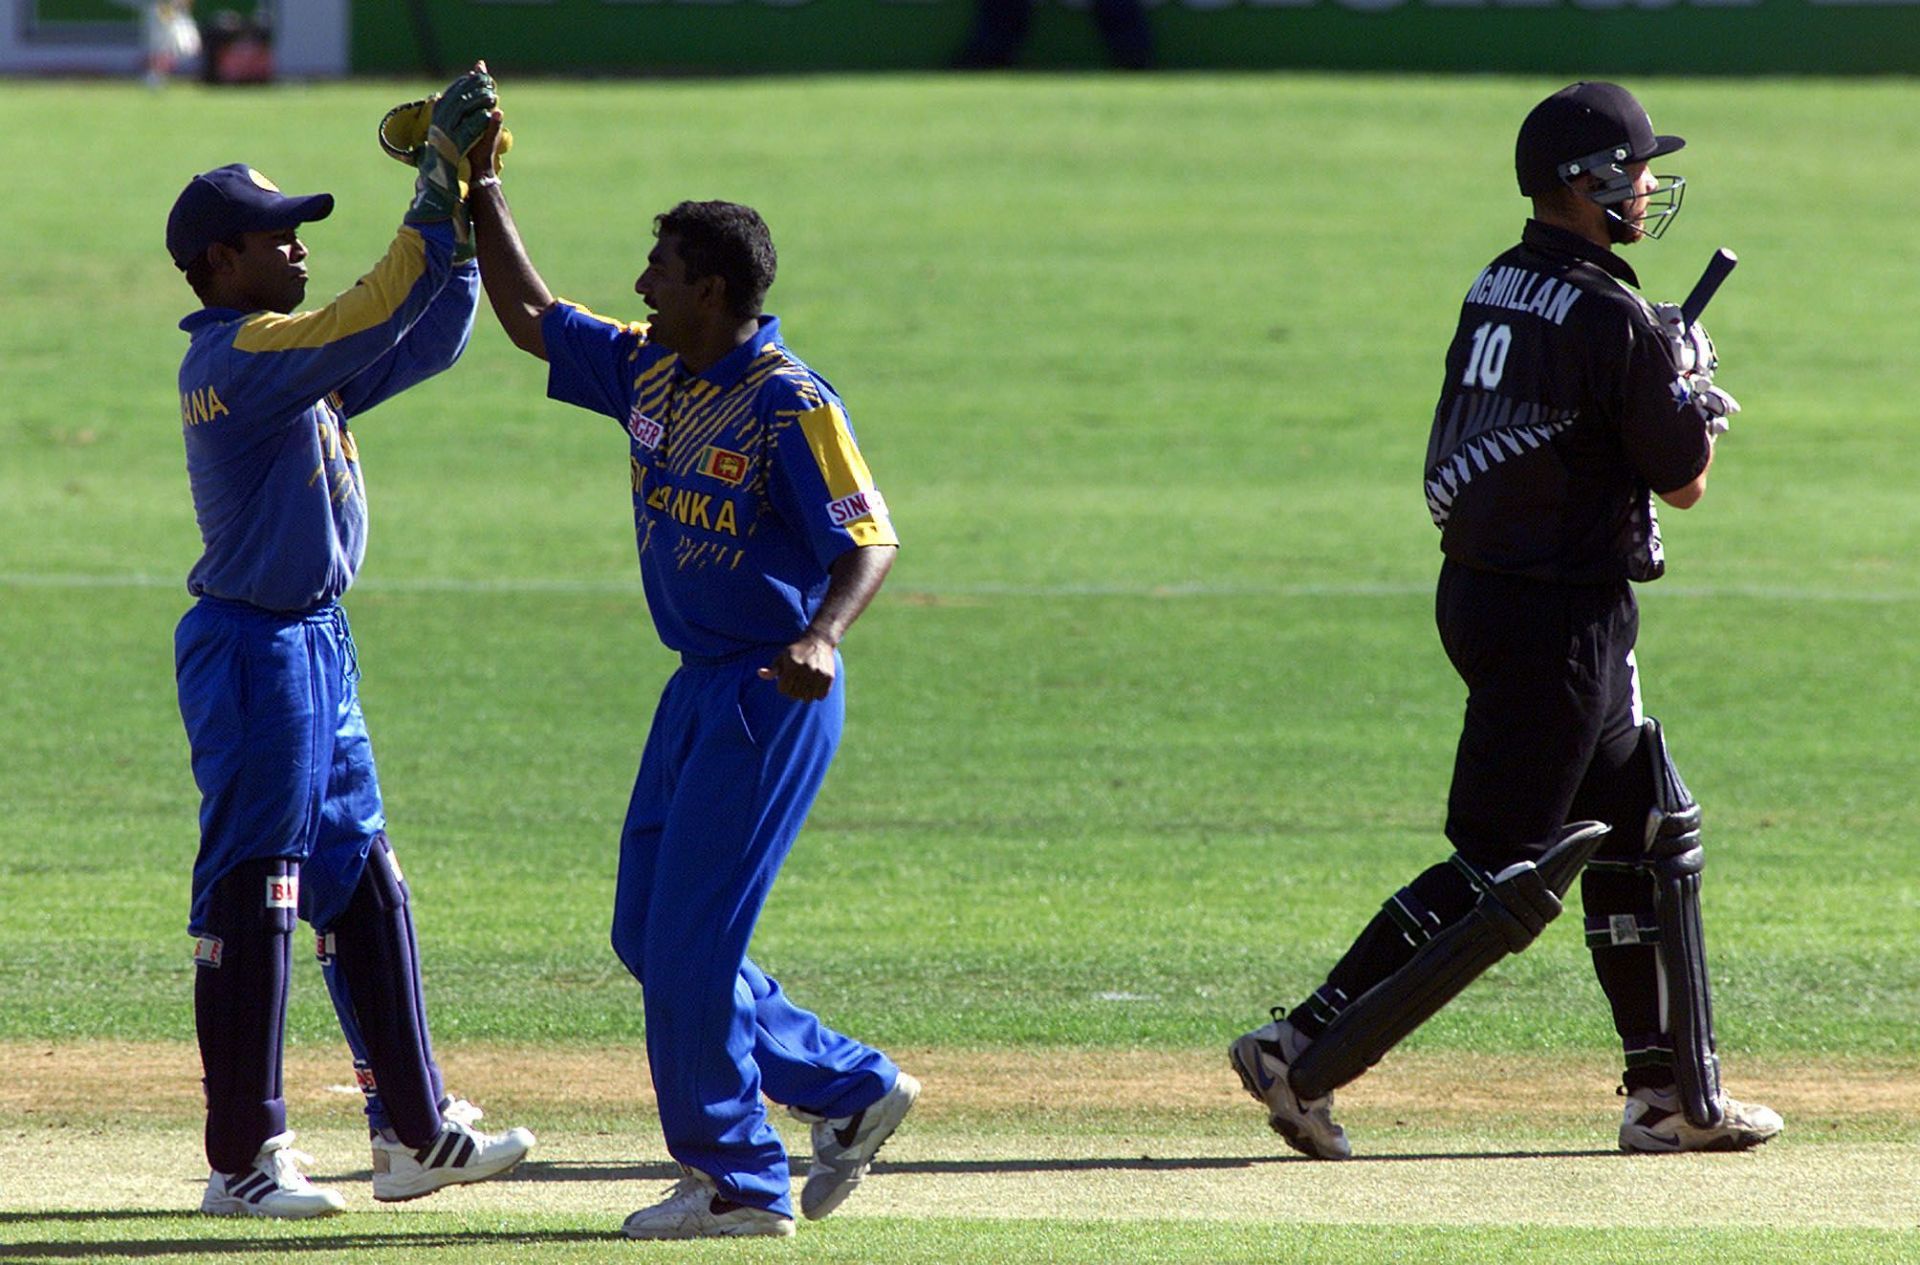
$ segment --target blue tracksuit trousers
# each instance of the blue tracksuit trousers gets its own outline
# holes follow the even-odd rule
[[[211,886],[243,861],[281,857],[301,863],[301,916],[320,928],[329,926],[348,905],[385,819],[371,748],[357,693],[358,670],[346,617],[337,605],[306,615],[283,615],[204,597],[183,616],[175,636],[179,702],[190,743],[193,773],[202,795],[200,852],[194,864],[189,932],[202,933]]]
[[[374,1085],[365,1021],[388,1029],[387,1015],[356,1013],[326,935],[344,918],[373,854],[391,865],[382,798],[359,697],[357,657],[346,616],[337,604],[302,615],[280,614],[204,596],[184,615],[176,630],[176,666],[180,708],[189,739],[193,774],[202,794],[200,848],[194,864],[189,932],[197,937],[207,931],[216,885],[245,863],[277,859],[298,862],[300,915],[320,931],[321,966],[366,1096],[369,1125],[377,1130],[394,1126],[388,1103]],[[419,1040],[418,1060],[387,1064],[390,1086],[406,1082],[419,1087],[401,1113],[417,1132],[439,1127],[433,1104],[444,1091],[429,1041],[414,938],[409,920],[395,930],[390,952],[411,960],[394,982],[415,1014],[408,1036]],[[247,1057],[271,1065],[273,1083],[278,1081],[278,1023],[270,1023],[272,1048]],[[235,1110],[229,1102],[210,1103],[210,1112],[223,1118]],[[269,1106],[266,1117],[283,1121],[283,1107]],[[380,931],[363,926],[353,931],[363,939]],[[205,1040],[224,1042],[233,1034],[211,1033]],[[252,1155],[243,1138],[233,1144]]]
[[[686,664],[667,683],[645,747],[622,836],[612,938],[616,953],[643,986],[647,1049],[667,1146],[674,1159],[713,1176],[722,1197],[792,1215],[787,1157],[760,1098],[837,1118],[865,1109],[891,1090],[899,1071],[884,1054],[829,1028],[787,999],[778,984],[747,959],[748,943],[769,891],[816,795],[838,744],[844,713],[843,682],[838,674],[830,696],[813,704],[792,700],[755,674],[767,655],[716,664]]]

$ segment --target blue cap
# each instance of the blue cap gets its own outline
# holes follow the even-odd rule
[[[184,271],[214,243],[229,240],[246,232],[282,229],[326,218],[334,208],[333,195],[325,194],[286,197],[267,177],[244,164],[231,164],[195,176],[177,198],[168,217],[166,244],[177,267]]]

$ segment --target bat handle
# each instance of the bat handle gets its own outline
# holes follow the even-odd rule
[[[1716,251],[1699,280],[1683,302],[1681,308],[1686,328],[1690,328],[1698,319],[1726,278],[1738,263],[1738,256],[1728,248],[1721,248]]]

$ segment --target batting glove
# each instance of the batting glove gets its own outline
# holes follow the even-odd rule
[[[1710,375],[1703,373],[1692,373],[1682,378],[1690,403],[1703,422],[1710,437],[1716,438],[1730,430],[1730,416],[1740,411],[1740,405],[1731,394],[1713,384]]]
[[[1683,376],[1698,373],[1712,374],[1718,367],[1717,351],[1703,324],[1697,320],[1689,326],[1679,305],[1662,303],[1654,305],[1654,314],[1667,338],[1671,355],[1677,369]]]

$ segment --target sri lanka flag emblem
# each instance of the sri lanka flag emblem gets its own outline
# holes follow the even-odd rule
[[[698,466],[698,473],[717,479],[731,486],[737,486],[743,482],[748,472],[748,457],[744,454],[712,446],[703,449]]]

